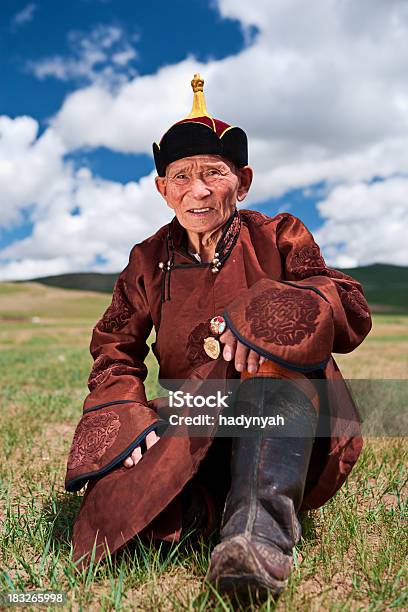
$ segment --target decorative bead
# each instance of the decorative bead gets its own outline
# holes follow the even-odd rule
[[[159,262],[158,266],[159,266],[160,269],[163,269],[164,268],[164,264],[163,262]]]
[[[214,258],[212,261],[213,264],[217,264],[219,263],[219,259],[218,258]]]
[[[218,258],[219,257],[219,253],[217,252],[215,252],[214,255],[215,258]]]
[[[217,267],[213,267],[212,270],[213,273],[215,273],[219,272],[219,269]]]

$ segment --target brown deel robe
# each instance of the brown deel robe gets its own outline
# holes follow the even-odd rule
[[[234,334],[246,344],[265,356],[277,369],[304,379],[338,380],[334,392],[329,385],[324,402],[328,405],[330,437],[316,437],[302,509],[316,508],[325,503],[341,486],[358,458],[362,444],[355,405],[331,353],[348,353],[359,345],[371,329],[371,318],[361,285],[349,276],[327,267],[311,234],[299,219],[284,212],[272,218],[256,211],[240,210],[232,215],[217,246],[219,265],[215,274],[211,264],[197,262],[187,251],[186,235],[176,218],[151,237],[133,247],[128,263],[116,282],[112,302],[94,329],[90,348],[95,361],[88,382],[90,392],[84,401],[83,414],[76,429],[68,461],[66,483],[67,491],[77,491],[88,483],[73,531],[74,557],[77,561],[83,555],[85,565],[95,544],[97,560],[104,555],[106,545],[113,554],[136,534],[150,529],[156,537],[173,540],[180,537],[180,510],[177,495],[194,475],[213,442],[213,429],[200,437],[163,435],[134,468],[125,468],[121,463],[140,442],[170,411],[158,401],[147,401],[143,384],[146,374],[147,339],[154,325],[157,339],[152,349],[160,363],[160,379],[189,379],[197,381],[197,388],[208,378],[227,380],[238,376],[232,364],[227,364],[221,357],[213,361],[203,350],[203,339],[211,335],[208,322],[216,315],[223,314]]]

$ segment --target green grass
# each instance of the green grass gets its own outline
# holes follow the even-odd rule
[[[81,571],[73,564],[71,542],[73,522],[83,494],[67,494],[63,488],[66,460],[75,426],[80,416],[91,362],[88,348],[92,327],[109,301],[108,295],[89,298],[83,315],[84,301],[76,297],[64,305],[64,292],[41,302],[37,293],[30,304],[29,292],[20,299],[29,313],[41,311],[52,323],[2,323],[0,330],[0,515],[2,522],[0,538],[0,590],[59,590],[68,593],[67,610],[232,610],[232,604],[202,584],[216,536],[195,546],[188,542],[162,546],[134,541],[114,560],[108,559]],[[327,505],[302,517],[303,537],[295,553],[296,567],[288,587],[276,606],[277,610],[396,610],[408,607],[407,578],[404,561],[406,557],[407,480],[406,473],[408,449],[404,439],[371,438],[367,440],[361,458],[346,484]],[[350,355],[339,356],[346,376],[364,373],[366,352],[376,351],[376,370],[368,377],[380,379],[391,354],[395,371],[406,364],[404,341],[394,341],[407,334],[408,316],[376,315],[372,339]],[[146,386],[149,398],[157,394],[156,367],[153,356],[149,354],[147,361],[150,371]],[[259,609],[272,610],[276,607],[272,599]]]
[[[13,294],[24,294],[28,291],[27,290],[25,285],[20,285],[16,283],[10,283],[0,282],[0,296],[8,295]]]

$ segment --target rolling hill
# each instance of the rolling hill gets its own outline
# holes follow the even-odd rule
[[[340,270],[356,279],[363,285],[367,299],[373,311],[394,312],[408,312],[408,267],[385,264],[374,264],[372,265]],[[30,281],[42,283],[42,284],[61,288],[111,293],[118,274],[86,273],[72,273],[68,274],[36,278]]]

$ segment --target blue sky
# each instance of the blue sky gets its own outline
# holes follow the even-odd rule
[[[386,21],[377,0],[355,15],[352,5],[342,12],[325,13],[323,0],[315,2],[327,31],[318,48],[314,42],[315,6],[304,19],[303,30],[293,16],[301,0],[262,2],[185,0],[141,2],[126,0],[72,0],[68,2],[3,0],[0,28],[0,116],[0,185],[5,203],[0,218],[0,278],[23,278],[78,269],[118,270],[126,264],[126,253],[133,242],[150,234],[166,220],[144,176],[152,182],[153,163],[149,144],[160,136],[163,128],[189,112],[189,81],[196,66],[204,74],[208,107],[216,116],[244,127],[250,138],[250,160],[258,178],[248,205],[273,216],[284,209],[300,217],[319,239],[326,258],[334,265],[357,265],[377,262],[408,263],[406,250],[396,251],[392,243],[392,228],[385,232],[384,244],[374,249],[360,231],[364,223],[375,241],[377,224],[392,210],[396,223],[406,223],[404,192],[408,163],[398,153],[406,134],[394,128],[404,125],[406,83],[395,62],[393,76],[387,76],[387,65],[375,74],[362,52],[359,20],[371,30],[380,54],[388,51],[387,61],[393,64],[392,50],[396,17],[401,28],[408,25],[401,9]],[[105,220],[115,213],[115,201],[125,224],[133,223],[133,232],[109,233]],[[375,90],[379,82],[385,90],[391,77],[395,96],[389,103],[387,118],[380,115],[383,92]],[[101,202],[101,227],[95,240],[95,213],[89,198]],[[346,42],[350,48],[348,58],[341,52]],[[330,36],[331,27],[338,38],[337,47]],[[174,92],[166,89],[170,78],[174,80]],[[58,247],[71,241],[73,251]],[[148,216],[143,209],[142,198],[148,203]],[[377,203],[369,207],[370,197]]]
[[[206,0],[175,0],[171,2],[156,1],[143,3],[132,0],[73,0],[69,2],[58,2],[54,0],[31,2],[5,1],[0,38],[0,69],[3,81],[11,85],[0,91],[0,112],[13,117],[27,114],[36,118],[40,124],[40,134],[46,127],[48,118],[58,111],[66,95],[87,82],[86,78],[65,82],[52,78],[39,80],[25,68],[28,60],[37,61],[56,54],[68,57],[72,52],[69,42],[69,33],[76,30],[86,34],[98,23],[118,26],[137,42],[137,55],[130,67],[139,75],[151,74],[164,65],[176,63],[191,54],[199,61],[223,58],[237,53],[245,47],[244,36],[238,20],[221,18],[215,4]],[[123,154],[102,147],[86,151],[79,151],[69,156],[77,162],[88,165],[96,175],[125,183],[150,173],[154,166],[151,155]],[[301,191],[276,200],[259,203],[258,209],[268,214],[274,214],[284,206],[290,206],[292,214],[299,214],[308,226],[314,229],[319,223],[319,216],[310,198],[303,199]],[[30,231],[32,227],[26,216],[23,226],[7,231],[0,229],[0,248]],[[17,26],[12,19],[30,5],[33,11],[27,11],[27,20]],[[255,37],[257,28],[253,27],[249,33],[250,37]]]
[[[29,114],[44,122],[59,109],[65,96],[81,85],[81,80],[65,83],[52,79],[40,81],[26,71],[25,67],[28,60],[36,61],[55,54],[70,56],[72,51],[69,41],[69,33],[76,30],[85,34],[91,32],[96,23],[119,26],[130,38],[134,37],[138,55],[131,63],[131,67],[140,75],[153,73],[163,65],[179,62],[189,54],[193,54],[198,60],[219,59],[239,52],[245,44],[238,20],[222,19],[208,0],[182,0],[142,2],[135,0],[71,0],[67,1],[43,0],[31,3],[24,0],[3,0],[0,36],[0,64],[2,79],[9,86],[1,88],[0,97],[1,111],[11,116]],[[29,5],[34,7],[30,18],[19,25],[13,25],[13,18]],[[82,85],[87,82],[83,78]]]

